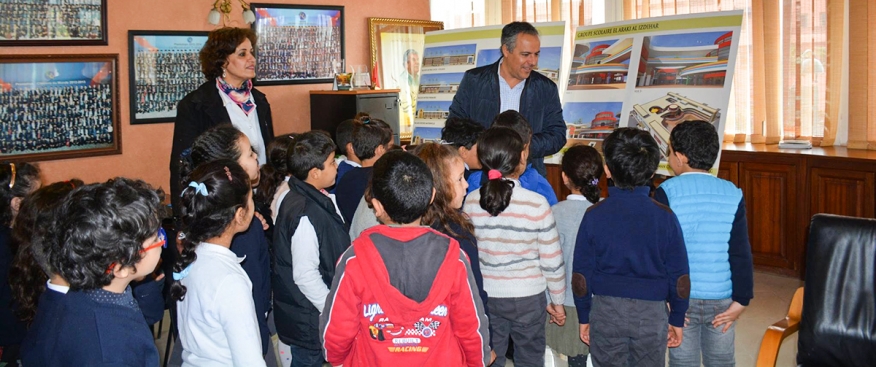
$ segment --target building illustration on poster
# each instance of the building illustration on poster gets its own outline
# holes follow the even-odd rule
[[[657,174],[672,175],[666,160],[669,147],[669,137],[673,128],[684,121],[703,120],[714,125],[719,134],[723,134],[729,101],[740,31],[743,15],[741,11],[729,11],[643,19],[577,28],[563,107],[568,134],[567,145],[587,144],[601,149],[602,140],[615,129],[621,127],[632,127],[647,131],[660,145],[662,157]],[[559,161],[560,153],[549,160],[555,163]],[[717,172],[718,159],[712,169],[713,174]]]
[[[720,109],[712,107],[676,93],[670,92],[660,98],[640,104],[635,104],[630,113],[628,127],[636,127],[649,132],[660,146],[662,158],[666,159],[669,153],[669,134],[675,126],[685,121],[693,121],[700,120],[715,124],[720,118]]]
[[[501,58],[500,39],[503,25],[429,32],[425,36],[423,59],[418,89],[412,141],[421,142],[440,140],[440,131],[449,115],[449,107],[466,71],[476,67],[494,64]],[[569,36],[565,22],[532,23],[539,31],[541,44],[539,62],[534,70],[555,82],[562,98],[565,89],[569,55]]]
[[[624,39],[576,43],[571,68],[568,88],[573,90],[586,89],[624,89],[626,86],[633,41],[632,37]]]
[[[677,86],[701,86],[723,87],[725,79],[733,32],[704,32],[658,36],[644,37],[639,67],[637,87],[664,86],[668,85]]]

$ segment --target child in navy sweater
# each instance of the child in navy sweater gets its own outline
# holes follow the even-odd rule
[[[338,180],[335,190],[338,207],[347,226],[352,222],[353,216],[362,199],[367,185],[370,180],[373,164],[391,147],[392,137],[392,131],[384,121],[376,119],[364,118],[361,124],[357,124],[354,128],[352,145],[356,156],[360,159],[361,167],[350,169],[343,179]]]
[[[51,252],[49,262],[70,285],[70,291],[65,295],[55,292],[45,293],[54,297],[42,298],[35,319],[22,347],[22,362],[28,366],[154,366],[158,365],[158,353],[148,326],[133,297],[129,284],[152,273],[160,259],[161,247],[167,243],[159,221],[163,193],[154,191],[146,182],[117,178],[104,183],[80,187],[69,194],[57,209],[55,220],[50,226],[46,237],[54,242],[55,251]]]
[[[621,365],[664,366],[667,347],[676,347],[681,343],[690,287],[687,253],[678,220],[670,208],[652,201],[647,184],[657,168],[660,160],[659,148],[655,140],[645,131],[633,128],[618,128],[603,141],[603,151],[606,162],[606,176],[614,181],[615,187],[609,187],[609,197],[589,208],[578,230],[574,257],[572,286],[580,325],[580,338],[589,345],[594,365],[617,366]],[[667,318],[667,301],[670,308]]]
[[[687,324],[684,330],[685,337],[680,347],[670,349],[670,366],[699,366],[702,361],[706,367],[735,365],[734,347],[735,321],[753,298],[753,264],[742,191],[732,183],[708,174],[720,152],[720,139],[713,125],[704,121],[688,121],[675,126],[670,135],[669,165],[678,176],[662,183],[655,193],[655,200],[670,207],[677,215],[681,226],[690,263],[691,295]]]
[[[472,172],[481,168],[477,153],[477,140],[484,131],[483,126],[469,119],[453,117],[448,119],[441,131],[441,138],[444,144],[456,149],[464,164],[464,178],[467,180]]]

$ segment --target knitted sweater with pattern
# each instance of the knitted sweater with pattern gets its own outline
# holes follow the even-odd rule
[[[493,217],[480,206],[481,191],[474,191],[466,198],[463,208],[473,222],[478,243],[479,257],[485,290],[492,298],[516,298],[532,296],[543,292],[548,289],[551,302],[555,304],[563,304],[565,300],[566,278],[562,253],[555,221],[549,204],[542,195],[523,188],[517,180],[512,180],[515,184],[509,206],[497,216]]]

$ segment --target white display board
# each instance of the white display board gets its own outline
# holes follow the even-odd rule
[[[663,154],[657,174],[672,175],[666,160],[671,129],[680,122],[691,120],[703,120],[713,124],[722,138],[725,127],[743,15],[742,11],[732,11],[652,18],[577,28],[562,112],[567,126],[567,147],[576,144],[588,144],[600,150],[603,139],[617,127],[636,127],[650,132],[661,147]],[[718,159],[710,172],[717,175]],[[557,162],[558,154],[552,157]]]

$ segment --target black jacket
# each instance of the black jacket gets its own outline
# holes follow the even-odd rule
[[[274,312],[277,334],[284,343],[314,350],[321,349],[319,333],[319,318],[320,312],[306,297],[294,282],[290,242],[302,217],[306,216],[313,226],[319,242],[319,272],[323,281],[327,287],[331,287],[337,261],[351,243],[348,232],[331,199],[308,184],[293,177],[289,181],[290,190],[280,205],[274,231],[274,269],[272,285],[274,297]]]
[[[531,125],[533,134],[530,150],[530,163],[543,176],[547,175],[542,158],[557,153],[566,144],[566,129],[557,87],[554,82],[534,70],[526,81],[521,97],[519,111]],[[501,107],[498,76],[499,60],[495,63],[469,70],[465,73],[449,109],[449,117],[469,118],[488,129]]]
[[[189,93],[177,104],[177,115],[174,125],[174,131],[170,165],[170,191],[175,215],[179,215],[178,199],[181,192],[179,171],[180,165],[179,158],[182,151],[190,147],[198,136],[205,131],[215,126],[223,124],[230,124],[231,120],[216,87],[215,80],[204,82],[198,89]],[[265,146],[267,146],[274,136],[270,105],[262,92],[254,88],[250,91],[257,109],[260,128]]]

